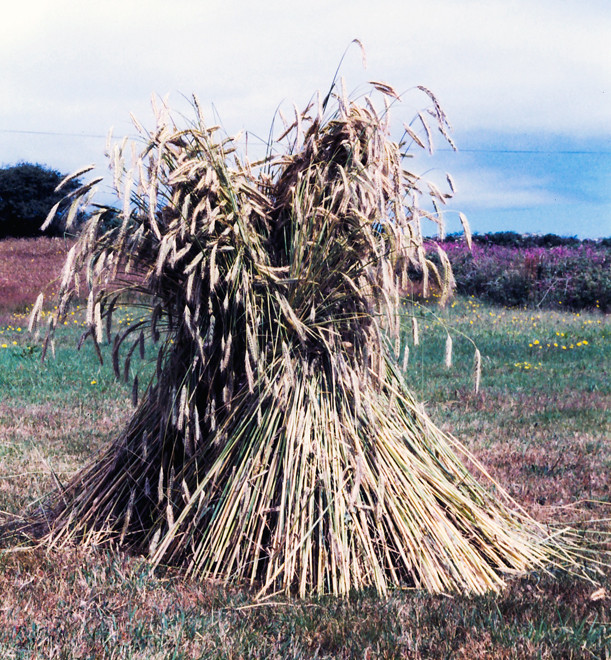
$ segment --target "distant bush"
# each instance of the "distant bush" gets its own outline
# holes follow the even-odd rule
[[[594,244],[605,243],[607,240],[611,246],[611,239],[601,239],[601,241],[586,240],[582,241],[576,237],[564,237],[549,233],[544,235],[532,234],[521,234],[511,231],[503,231],[483,234],[474,234],[472,238],[474,243],[480,245],[495,245],[499,246],[520,248],[541,247],[545,248],[563,246],[578,246],[582,244]],[[448,235],[445,240],[446,243],[464,242],[464,238],[462,233]]]
[[[495,242],[482,240],[481,236],[475,238],[472,251],[468,250],[464,242],[451,239],[442,244],[452,264],[458,292],[507,306],[535,306],[577,309],[598,308],[605,312],[611,310],[611,248],[606,241],[580,241],[576,239],[565,239],[551,235],[536,237],[522,237],[511,232],[503,232],[501,236],[495,235]],[[543,244],[539,246],[524,245],[531,239],[536,240]]]
[[[20,163],[0,169],[0,239],[8,236],[17,237],[35,237],[43,235],[40,229],[52,207],[70,192],[76,190],[81,184],[78,179],[71,180],[57,193],[56,188],[66,175],[40,164]],[[49,236],[57,236],[62,233],[65,213],[70,203],[66,203],[64,209],[61,205],[52,224],[43,234]]]

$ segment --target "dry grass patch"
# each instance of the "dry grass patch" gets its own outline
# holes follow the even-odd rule
[[[108,553],[104,555],[80,549],[50,553],[34,550],[4,556],[0,573],[0,593],[2,600],[0,611],[0,651],[26,652],[35,658],[147,657],[168,657],[164,652],[180,647],[180,657],[198,657],[207,648],[201,639],[186,640],[181,633],[184,617],[198,610],[210,608],[210,594],[173,578],[155,578],[136,560]],[[159,643],[150,638],[155,631],[161,632]]]
[[[0,561],[0,651],[4,657],[61,658],[111,657],[116,658],[397,658],[518,658],[603,657],[611,642],[609,596],[598,597],[592,585],[559,574],[553,579],[537,575],[513,581],[500,597],[434,596],[415,591],[397,592],[382,601],[370,593],[352,594],[345,600],[327,598],[294,602],[276,598],[267,603],[253,604],[246,592],[226,589],[217,583],[189,580],[168,570],[151,571],[138,560],[111,551],[101,552],[81,548],[50,552],[39,550],[4,555]]]
[[[570,390],[562,393],[505,393],[485,391],[478,396],[458,390],[455,399],[438,407],[438,411],[452,419],[443,425],[444,429],[457,435],[488,471],[536,520],[546,523],[560,522],[581,524],[611,517],[611,486],[608,478],[611,468],[611,450],[609,429],[604,415],[611,405],[611,397],[605,394]],[[593,424],[584,423],[583,416],[593,420]]]
[[[67,481],[73,474],[92,458],[123,424],[130,406],[125,402],[109,399],[96,409],[82,402],[62,408],[50,403],[34,405],[0,403],[0,412],[0,512],[11,514],[23,513],[24,509],[46,495],[60,483]]]

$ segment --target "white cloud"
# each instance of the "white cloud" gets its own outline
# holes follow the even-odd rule
[[[453,175],[458,190],[452,201],[452,206],[477,210],[494,209],[515,209],[529,207],[545,206],[562,202],[562,197],[549,189],[549,181],[539,178],[522,174],[514,174],[493,169],[473,168],[456,171]]]
[[[329,2],[314,0],[300,5],[271,0],[265,3],[188,0],[108,0],[98,3],[38,0],[9,6],[0,29],[0,55],[4,63],[1,115],[4,121],[42,121],[85,124],[114,123],[145,107],[152,92],[198,92],[204,102],[214,102],[235,122],[267,122],[277,104],[285,98],[302,102],[317,88],[327,85],[344,48],[357,36],[366,44],[370,68],[363,74],[358,49],[349,52],[344,69],[352,85],[371,77],[386,79],[400,89],[424,83],[439,94],[456,126],[467,130],[473,128],[596,132],[607,125],[610,109],[611,58],[607,55],[611,21],[606,2],[509,0],[501,3],[479,0],[378,1],[374,8],[368,0]],[[240,120],[232,108],[237,102],[246,116]]]
[[[350,89],[372,79],[386,80],[402,91],[423,83],[438,95],[460,137],[485,134],[493,142],[547,132],[565,140],[606,136],[611,115],[611,60],[608,47],[611,22],[608,0],[393,0],[313,0],[300,4],[277,0],[256,3],[245,0],[110,0],[95,3],[79,0],[31,0],[4,7],[0,31],[0,160],[5,163],[23,159],[47,162],[67,172],[91,160],[103,164],[103,140],[33,136],[5,132],[15,130],[105,134],[112,125],[118,136],[132,131],[128,115],[131,111],[147,125],[153,124],[148,102],[152,93],[171,94],[170,105],[190,114],[182,95],[196,92],[210,121],[214,121],[212,103],[230,134],[244,128],[265,137],[276,108],[283,101],[304,105],[316,89],[327,89],[340,58],[352,39],[358,36],[367,48],[368,68],[363,71],[358,47],[349,48],[342,69]],[[517,176],[515,172],[483,168],[459,171],[449,165],[462,190],[455,204],[491,208],[541,207],[557,197],[557,181]],[[408,93],[396,119],[410,119],[423,102],[422,95]]]

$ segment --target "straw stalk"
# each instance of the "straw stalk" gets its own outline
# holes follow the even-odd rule
[[[398,96],[390,86],[374,82],[371,95],[358,102],[338,93],[314,100],[269,148],[273,155],[256,164],[237,152],[238,143],[206,124],[196,102],[194,124],[179,129],[164,106],[156,109],[157,125],[151,134],[142,129],[145,147],[131,160],[126,144],[116,145],[110,154],[117,193],[123,201],[118,223],[107,222],[114,210],[99,206],[66,263],[58,313],[51,323],[50,336],[85,277],[88,290],[88,336],[96,348],[112,331],[115,306],[125,292],[144,294],[149,307],[144,319],[116,332],[111,356],[118,377],[131,379],[131,358],[152,343],[158,355],[155,377],[141,394],[133,382],[134,400],[140,400],[129,422],[103,455],[77,475],[52,503],[47,543],[109,542],[148,555],[153,563],[179,564],[192,575],[249,584],[262,595],[280,591],[302,596],[372,588],[385,595],[391,588],[416,587],[434,592],[499,590],[507,576],[545,565],[562,553],[541,527],[517,509],[481,470],[477,480],[461,464],[466,450],[435,426],[413,397],[389,346],[400,331],[399,302],[407,268],[414,264],[441,288],[443,300],[450,294],[451,274],[446,258],[441,274],[423,250],[420,219],[441,219],[418,204],[429,195],[437,205],[450,197],[403,167],[406,150],[431,140],[431,126],[448,136],[447,120],[432,92],[420,87],[430,106],[407,128],[400,144],[390,139],[390,105]],[[86,185],[73,194],[75,205],[89,205],[93,188]],[[385,103],[378,109],[373,99],[378,94]]]

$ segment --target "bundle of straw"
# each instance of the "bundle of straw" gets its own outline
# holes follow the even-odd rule
[[[118,223],[108,229],[110,209],[99,206],[66,263],[58,313],[52,322],[51,333],[65,312],[85,268],[89,292],[88,333],[96,347],[112,329],[113,311],[122,291],[139,291],[151,300],[148,315],[115,335],[112,357],[117,375],[128,378],[132,354],[151,341],[157,344],[157,371],[128,424],[99,460],[81,472],[57,498],[51,511],[50,543],[115,541],[126,548],[148,554],[154,563],[182,564],[190,574],[256,585],[260,593],[339,594],[370,587],[385,595],[390,588],[412,586],[435,592],[455,590],[477,593],[501,588],[505,576],[545,564],[559,549],[547,541],[545,531],[496,492],[493,496],[468,473],[457,456],[465,450],[433,424],[413,398],[387,348],[387,338],[398,332],[399,289],[405,268],[414,263],[438,281],[447,297],[450,283],[425,256],[419,222],[418,197],[429,193],[438,200],[446,197],[403,168],[404,144],[390,140],[388,100],[397,96],[390,86],[374,83],[386,102],[379,112],[369,96],[360,104],[339,93],[314,102],[289,125],[275,147],[283,147],[282,155],[252,164],[237,155],[234,141],[207,127],[196,102],[197,121],[187,129],[178,129],[165,108],[157,109],[158,125],[133,163],[126,164],[124,144],[111,154],[117,190],[124,202]],[[422,87],[431,103],[429,114],[445,136],[447,120],[433,95]],[[89,204],[91,190],[85,186],[73,203]],[[425,144],[411,127],[405,127],[409,141]]]

